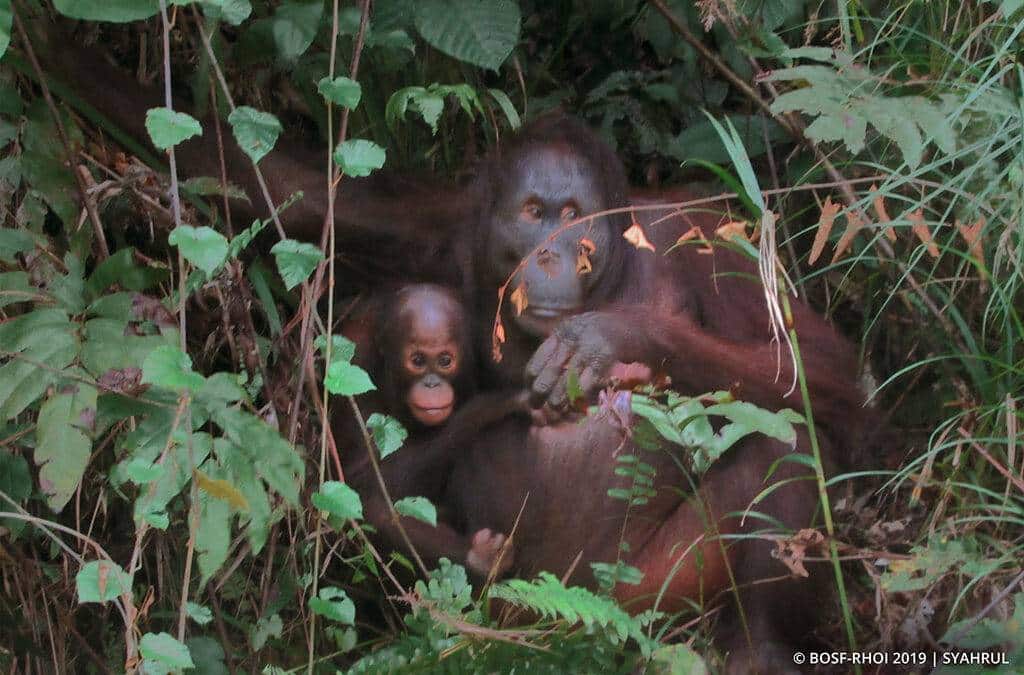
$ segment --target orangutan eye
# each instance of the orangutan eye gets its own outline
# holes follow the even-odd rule
[[[415,352],[410,359],[412,365],[417,368],[422,368],[426,366],[427,360],[426,356],[421,352]]]
[[[448,353],[446,352],[441,354],[438,358],[438,364],[440,368],[446,369],[450,368],[453,363],[453,357]]]
[[[570,221],[579,218],[580,214],[578,209],[574,206],[570,205],[566,205],[562,210],[561,217],[563,221]]]
[[[523,216],[530,220],[540,220],[543,214],[543,211],[540,204],[532,200],[524,203],[522,209]]]

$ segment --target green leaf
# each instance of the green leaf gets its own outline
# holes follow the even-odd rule
[[[305,52],[312,43],[318,29],[323,11],[323,0],[286,0],[276,11],[271,21],[271,31],[279,55],[286,60],[295,60]]]
[[[194,118],[187,114],[164,107],[148,109],[146,116],[145,125],[151,140],[156,147],[162,150],[166,150],[192,137],[202,135],[202,129],[200,123]]]
[[[12,228],[0,228],[0,260],[7,262],[15,262],[15,256],[20,253],[24,253],[34,249],[36,242],[35,236],[27,230],[10,227]]]
[[[262,112],[247,106],[239,106],[229,115],[228,120],[232,127],[235,138],[241,148],[250,158],[254,163],[258,163],[263,157],[273,149],[280,134],[283,130],[282,125],[274,115]]]
[[[751,433],[759,433],[792,446],[796,445],[797,435],[791,421],[790,410],[779,413],[769,411],[744,401],[735,401],[727,403],[721,403],[708,407],[705,412],[708,415],[719,415],[727,417],[731,421],[718,432],[728,448],[738,439]]]
[[[230,675],[230,671],[225,664],[225,655],[224,650],[219,641],[213,638],[205,636],[195,636],[186,641],[191,656],[195,664],[195,669],[188,675]]]
[[[364,369],[346,362],[335,362],[328,367],[324,382],[326,387],[330,393],[338,395],[356,395],[377,389]]]
[[[137,456],[125,465],[126,476],[136,485],[143,485],[155,481],[163,474],[164,468],[162,465],[153,463]]]
[[[427,498],[418,496],[402,498],[394,503],[395,509],[399,514],[413,518],[436,527],[437,523],[437,516],[436,507]]]
[[[0,308],[20,302],[37,301],[44,298],[38,289],[31,285],[27,272],[17,271],[0,273]]]
[[[115,599],[125,593],[131,594],[132,578],[119,565],[107,560],[96,560],[85,563],[76,575],[76,586],[79,603],[95,602],[104,603]]]
[[[276,613],[268,617],[261,617],[257,622],[250,630],[250,643],[253,651],[260,651],[266,643],[267,639],[271,637],[280,638],[283,630],[283,623],[279,615]]]
[[[242,188],[230,182],[224,185],[220,179],[208,176],[200,176],[185,180],[180,183],[181,190],[190,194],[198,196],[226,196],[230,199],[236,199],[251,203],[250,199]]]
[[[401,448],[408,435],[407,431],[398,420],[390,416],[379,413],[372,413],[366,422],[367,428],[371,431],[374,442],[380,453],[382,459]]]
[[[86,284],[86,290],[93,295],[97,295],[116,283],[125,289],[133,291],[142,291],[152,287],[167,279],[169,275],[168,269],[155,263],[144,266],[136,264],[135,251],[131,246],[120,249],[96,266]]]
[[[709,671],[702,657],[686,644],[678,643],[669,645],[664,645],[655,649],[651,656],[650,664],[646,672],[650,675],[706,675]]]
[[[193,372],[191,358],[178,348],[173,346],[163,345],[152,350],[143,363],[143,369],[142,382],[165,387],[178,391],[186,390],[197,391],[203,386],[205,380],[200,374]]]
[[[204,13],[207,18],[215,19],[219,18],[234,26],[241,24],[244,20],[248,18],[252,11],[252,7],[249,0],[202,0],[202,4],[204,8]]]
[[[0,449],[0,490],[17,503],[23,503],[31,495],[33,482],[28,463],[21,455],[6,449]],[[0,518],[0,526],[6,527],[15,537],[23,530],[26,525],[25,521],[8,518]],[[8,503],[3,510],[11,510]]]
[[[225,262],[228,250],[228,241],[223,235],[207,226],[195,227],[184,225],[178,225],[171,233],[167,239],[170,244],[178,247],[185,259],[198,268],[204,271],[208,277]]]
[[[205,584],[221,567],[227,559],[231,538],[232,508],[230,504],[201,490],[199,494],[200,512],[198,527],[195,532],[196,548],[199,553],[197,561],[201,572],[201,583]],[[203,467],[219,477],[224,474],[223,470],[208,461]]]
[[[353,625],[355,620],[355,606],[344,590],[334,587],[326,587],[319,590],[318,597],[310,599],[309,606],[312,611],[333,621],[346,625]]]
[[[349,339],[341,335],[332,335],[331,363],[340,362],[350,363],[355,354],[356,344]],[[321,334],[314,340],[314,346],[322,353],[326,354],[326,337]]]
[[[0,58],[2,58],[10,43],[13,18],[13,14],[11,8],[11,0],[0,0]]]
[[[70,18],[92,21],[105,21],[121,23],[130,22],[149,18],[159,12],[158,0],[54,0],[54,7],[60,13]]]
[[[518,42],[521,22],[520,10],[518,4],[509,0],[422,0],[416,6],[415,25],[420,34],[431,46],[459,60],[496,71],[510,54]]]
[[[41,97],[29,107],[22,137],[23,151],[20,162],[26,182],[31,185],[36,199],[41,197],[60,219],[68,232],[75,231],[80,244],[88,243],[92,233],[92,227],[77,228],[78,204],[77,185],[72,172],[67,168],[64,148],[61,143],[55,143],[54,139],[59,138],[53,117]],[[70,120],[65,120],[65,129],[71,144],[76,146],[83,141],[80,131]],[[39,227],[44,225],[40,217]],[[78,249],[79,253],[88,252]]]
[[[139,651],[145,659],[176,669],[194,668],[194,664],[187,647],[167,633],[163,632],[158,634],[148,633],[143,636],[139,644]]]
[[[311,244],[290,239],[286,239],[279,242],[272,247],[271,252],[274,256],[280,274],[286,286],[289,290],[305,281],[324,258],[320,248]]]
[[[52,510],[59,513],[75,493],[87,465],[92,448],[91,437],[95,427],[97,392],[95,387],[79,382],[73,382],[63,391],[52,396],[41,406],[37,422],[36,445],[34,456],[35,463],[40,466],[39,475],[40,488]]]
[[[368,176],[373,170],[381,168],[385,164],[386,154],[383,148],[371,141],[360,139],[349,139],[336,147],[333,156],[334,161],[346,175],[356,177]]]
[[[38,309],[0,324],[0,349],[17,354],[0,368],[0,421],[13,418],[45,393],[47,389],[61,378],[60,371],[72,362],[78,351],[77,324],[70,322],[66,313],[59,309]],[[42,369],[36,364],[46,364],[49,368]]]
[[[335,481],[326,481],[320,491],[313,494],[311,500],[315,507],[341,519],[363,519],[362,503],[358,494],[346,484]]]
[[[209,608],[191,601],[186,602],[186,611],[189,617],[195,622],[200,625],[206,625],[212,621],[213,617],[211,610]]]
[[[487,90],[502,111],[509,123],[510,127],[514,130],[520,128],[522,123],[518,113],[508,96],[504,91],[497,89],[491,88]]]
[[[323,77],[318,84],[318,91],[325,99],[338,105],[352,109],[357,107],[361,99],[361,87],[359,83],[347,77],[336,77],[332,80],[328,77]]]

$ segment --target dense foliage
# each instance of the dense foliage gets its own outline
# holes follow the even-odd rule
[[[168,178],[167,163],[96,119],[40,67],[28,36],[58,17],[79,19],[78,38],[104,47],[141,78],[161,81],[166,61],[176,90],[190,90],[196,111],[154,107],[144,119],[151,143],[164,151],[200,133],[215,143],[199,112],[212,107],[254,163],[290,132],[320,139],[341,176],[365,176],[385,166],[459,177],[484,150],[527,118],[559,105],[584,117],[619,151],[635,184],[657,186],[699,181],[734,194],[734,221],[716,235],[762,260],[769,281],[807,297],[861,344],[871,395],[892,428],[868,472],[831,478],[827,545],[803,532],[788,543],[787,563],[799,574],[805,553],[843,557],[842,588],[819,637],[837,649],[999,648],[1024,669],[1024,81],[1023,2],[817,2],[801,0],[558,0],[376,0],[370,4],[296,0],[0,0],[0,655],[4,671],[148,672],[311,669],[335,671],[695,672],[722,664],[707,638],[713,617],[631,615],[602,592],[566,587],[551,574],[472,589],[462,568],[447,563],[413,584],[409,560],[382,557],[364,536],[360,498],[337,477],[323,428],[324,410],[375,386],[352,361],[352,344],[330,333],[338,298],[358,287],[356,274],[318,246],[285,238],[264,248],[272,220],[227,227],[220,195],[235,189],[214,177]],[[653,432],[693,447],[695,475],[745,432],[789,438],[802,414],[760,411],[720,394],[714,412],[730,422],[715,432],[702,400],[651,391],[634,399],[638,438]],[[375,416],[367,429],[381,455],[399,450],[405,434],[393,419]],[[622,456],[619,470],[634,477],[635,489],[615,496],[638,501],[650,480],[641,457]],[[608,584],[629,582],[629,567],[613,560],[599,570]],[[399,512],[431,522],[434,505],[406,499]],[[508,612],[532,613],[534,624],[508,629],[497,602]],[[334,283],[327,315],[316,320],[316,291]]]

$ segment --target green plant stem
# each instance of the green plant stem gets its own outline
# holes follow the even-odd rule
[[[781,292],[780,297],[794,358],[805,416],[814,462],[815,474],[822,511],[829,540],[829,551],[844,618],[844,622],[849,650],[853,652],[858,651],[852,621],[852,616],[846,591],[835,536],[835,530],[831,512],[831,507],[827,491],[821,452],[816,432],[807,380],[802,361],[797,333],[794,324],[788,295]],[[861,673],[860,666],[855,666],[856,672]]]

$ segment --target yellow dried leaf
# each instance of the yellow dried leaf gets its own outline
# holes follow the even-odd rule
[[[716,236],[726,241],[731,241],[735,236],[747,241],[751,241],[746,232],[747,223],[744,221],[729,221],[718,227],[715,231]]]
[[[939,250],[932,237],[929,228],[925,222],[922,209],[919,209],[907,215],[912,225],[912,231],[925,245],[929,254],[934,258],[939,257]]]
[[[582,238],[579,243],[576,265],[576,273],[579,275],[588,273],[592,271],[592,264],[589,256],[596,251],[596,245],[588,238]]]
[[[631,244],[638,249],[648,249],[653,252],[657,249],[649,242],[639,222],[634,219],[631,226],[623,233],[623,237]]]
[[[891,242],[895,242],[897,238],[895,229],[891,225],[891,219],[885,206],[883,197],[877,193],[877,186],[873,183],[870,188],[869,192],[873,197],[873,207],[877,215],[880,224],[886,225],[884,234]]]
[[[820,256],[828,239],[834,223],[835,218],[840,210],[840,205],[833,203],[830,196],[827,196],[822,208],[817,226],[817,230],[811,250],[808,262],[813,265]]]
[[[214,479],[197,469],[196,474],[198,487],[211,496],[227,503],[237,510],[245,512],[249,511],[249,505],[243,494],[228,481],[220,479]]]
[[[501,344],[506,341],[506,337],[504,328],[500,318],[496,318],[493,330],[492,331],[492,358],[495,363],[500,363],[502,359]]]
[[[847,227],[837,244],[835,252],[832,259],[833,264],[845,253],[849,250],[857,233],[864,226],[865,222],[859,213],[849,213],[846,215],[847,223]]]
[[[687,241],[694,239],[703,240],[704,238],[703,233],[699,226],[693,226],[686,232],[678,238],[675,244],[677,246],[681,245]]]
[[[986,223],[985,217],[980,217],[978,221],[970,225],[965,225],[956,220],[956,227],[961,234],[968,246],[971,256],[980,262],[984,262],[984,254],[980,235]]]
[[[509,297],[515,311],[515,315],[518,316],[527,308],[529,304],[527,295],[525,282],[520,282],[520,283]]]

